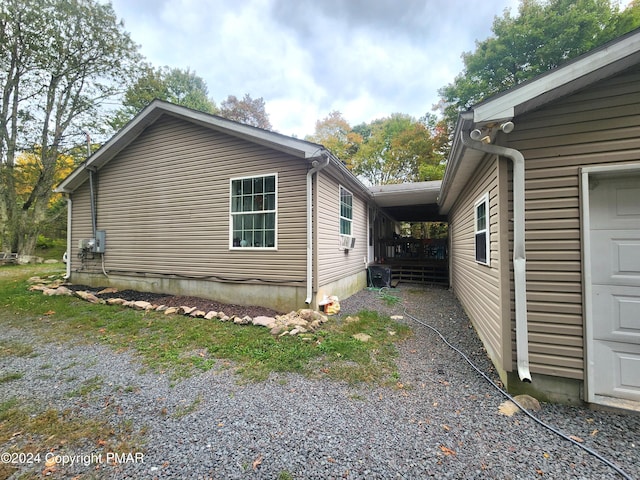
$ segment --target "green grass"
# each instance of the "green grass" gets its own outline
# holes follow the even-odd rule
[[[41,462],[34,465],[38,477],[44,466],[44,456],[46,452],[56,452],[62,449],[75,449],[92,445],[105,452],[131,452],[142,451],[142,446],[136,433],[130,425],[123,423],[114,427],[105,420],[87,418],[69,410],[61,411],[54,409],[40,410],[30,402],[22,402],[15,398],[0,402],[0,444],[6,453],[41,454]],[[18,469],[9,463],[0,463],[0,478],[8,478]],[[35,476],[29,476],[25,473],[24,478],[35,478]]]
[[[16,341],[0,339],[0,358],[11,357],[11,356],[20,357],[25,357],[32,356],[34,351],[32,346],[28,344],[23,343]]]
[[[360,312],[358,321],[346,322],[340,316],[332,317],[319,331],[303,336],[286,336],[279,338],[272,336],[266,328],[178,316],[166,316],[162,313],[138,311],[123,307],[91,304],[74,297],[45,296],[38,292],[29,292],[26,280],[33,275],[45,276],[56,272],[44,266],[32,267],[7,267],[0,270],[0,328],[4,325],[30,330],[46,342],[80,341],[91,342],[98,341],[117,350],[132,349],[138,353],[146,366],[154,371],[166,372],[174,379],[189,376],[196,372],[209,370],[217,363],[223,367],[233,366],[246,381],[258,381],[266,379],[271,373],[292,372],[313,376],[324,376],[349,382],[371,382],[377,384],[392,384],[397,376],[395,343],[409,337],[410,329],[372,311]],[[25,347],[0,345],[0,355],[4,351],[28,353]],[[371,336],[368,342],[357,341],[352,335],[363,332]]]
[[[24,375],[23,373],[19,372],[12,372],[0,376],[0,384],[7,383],[11,381],[17,380],[21,379]]]
[[[96,376],[83,382],[82,385],[75,390],[67,393],[66,396],[69,397],[86,397],[93,392],[101,389],[103,385],[103,381],[101,377]]]

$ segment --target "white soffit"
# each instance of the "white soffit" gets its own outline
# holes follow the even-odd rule
[[[377,205],[381,207],[389,207],[415,205],[436,204],[439,194],[442,181],[437,181],[419,182],[411,183],[383,185],[368,187]]]

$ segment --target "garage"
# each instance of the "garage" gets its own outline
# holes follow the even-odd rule
[[[621,168],[617,169],[593,167],[583,169],[583,194],[585,249],[586,334],[588,389],[589,401],[612,406],[626,408],[633,404],[640,404],[640,171],[636,168]]]

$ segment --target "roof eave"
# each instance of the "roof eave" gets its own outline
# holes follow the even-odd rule
[[[62,181],[55,191],[61,193],[71,193],[88,179],[87,169],[94,169],[98,170],[138,137],[144,130],[154,123],[163,115],[169,115],[186,120],[199,125],[219,131],[307,160],[316,158],[325,150],[323,146],[277,133],[238,123],[222,118],[159,100],[154,100],[88,159]]]

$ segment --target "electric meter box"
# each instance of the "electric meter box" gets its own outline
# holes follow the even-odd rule
[[[95,240],[92,251],[96,253],[105,253],[106,231],[102,230],[101,230],[97,230]]]

